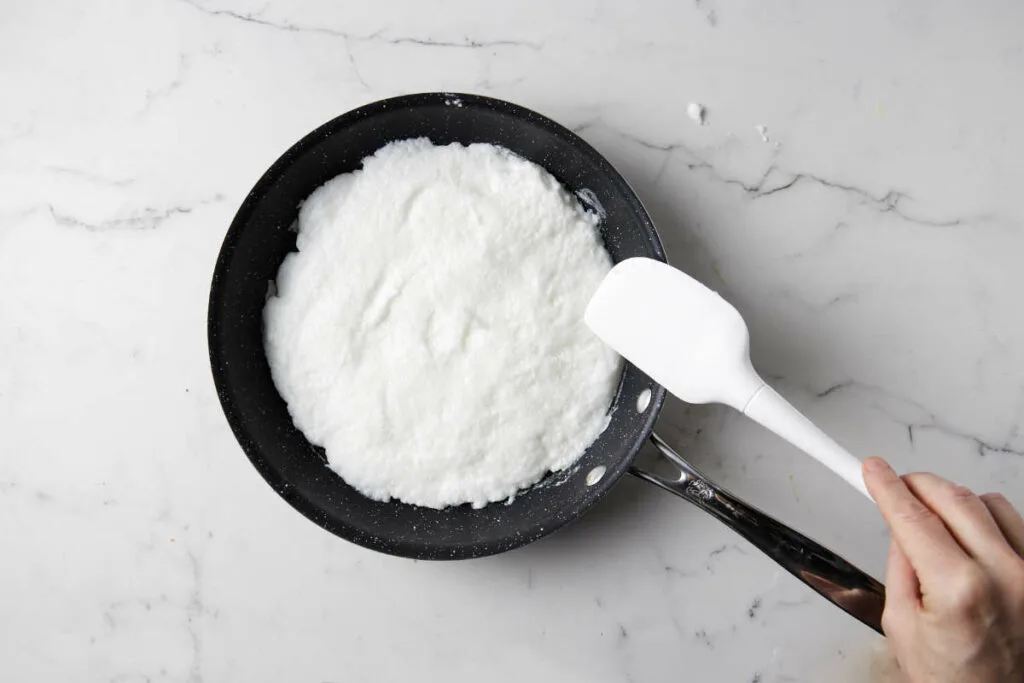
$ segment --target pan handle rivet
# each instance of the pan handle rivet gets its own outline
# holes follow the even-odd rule
[[[642,413],[645,412],[649,405],[651,400],[652,394],[651,390],[649,388],[642,391],[637,398],[636,408],[638,413]]]
[[[588,486],[592,486],[599,482],[603,477],[606,471],[606,467],[602,465],[594,468],[586,475],[586,483]]]

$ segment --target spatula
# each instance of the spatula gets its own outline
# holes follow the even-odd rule
[[[690,403],[723,403],[738,410],[818,460],[870,499],[862,477],[860,461],[827,436],[774,390],[757,374],[749,358],[749,332],[739,312],[718,294],[682,272],[662,262],[645,258],[631,258],[614,265],[592,298],[585,313],[586,324],[606,343],[678,398]]]

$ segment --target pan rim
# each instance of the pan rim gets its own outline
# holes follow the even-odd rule
[[[581,517],[609,491],[627,471],[640,448],[653,430],[665,398],[665,389],[653,381],[648,382],[652,393],[643,428],[614,468],[609,468],[593,496],[584,500],[563,518],[519,530],[505,538],[490,539],[471,544],[446,545],[396,539],[385,534],[374,534],[327,513],[301,493],[264,458],[260,447],[245,429],[242,417],[226,375],[224,351],[219,313],[223,307],[223,290],[220,280],[228,270],[239,240],[257,205],[297,158],[337,130],[392,109],[452,103],[455,99],[461,104],[489,108],[529,122],[567,141],[622,189],[628,200],[635,203],[638,214],[649,230],[656,259],[666,261],[664,247],[646,208],[633,188],[605,157],[571,130],[531,109],[503,100],[475,94],[447,92],[426,92],[396,96],[368,103],[329,120],[301,138],[284,152],[260,177],[241,203],[226,233],[217,257],[211,281],[207,318],[207,341],[212,374],[220,405],[234,436],[249,460],[265,481],[292,507],[318,526],[350,542],[380,552],[413,559],[468,559],[492,555],[526,545],[561,528]],[[641,372],[624,360],[623,377],[631,369]],[[393,505],[406,505],[392,500]]]

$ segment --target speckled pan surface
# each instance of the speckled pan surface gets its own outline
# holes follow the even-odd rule
[[[209,301],[208,336],[212,370],[222,408],[243,450],[267,482],[296,509],[322,527],[345,539],[379,551],[418,559],[460,559],[488,555],[518,547],[552,532],[586,512],[622,475],[653,426],[665,393],[631,365],[624,371],[609,427],[572,469],[549,476],[508,504],[492,504],[476,511],[467,505],[438,511],[395,502],[381,503],[362,496],[326,467],[323,451],[309,443],[294,426],[271,378],[262,344],[262,311],[269,288],[286,254],[294,249],[295,233],[291,230],[301,201],[329,178],[357,169],[362,159],[393,140],[426,136],[436,144],[485,142],[500,145],[544,167],[568,189],[600,207],[602,237],[614,261],[639,255],[665,260],[663,248],[650,218],[629,185],[599,153],[564,127],[528,109],[498,99],[451,93],[425,93],[382,100],[348,112],[310,133],[280,157],[249,192],[229,228],[215,266]],[[641,413],[636,410],[637,398],[648,387],[654,390],[649,406]],[[588,485],[586,476],[599,466],[606,469],[600,480]]]

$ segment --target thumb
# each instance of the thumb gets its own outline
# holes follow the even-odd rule
[[[863,468],[865,482],[891,532],[892,537],[898,545],[902,555],[906,559],[921,583],[940,582],[951,573],[960,569],[971,560],[950,533],[940,518],[920,500],[914,494],[890,466],[882,458],[873,457],[865,461]]]

